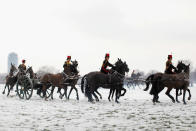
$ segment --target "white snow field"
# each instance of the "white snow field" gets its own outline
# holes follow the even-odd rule
[[[74,91],[71,97],[71,100],[63,100],[59,99],[55,90],[55,95],[54,100],[50,100],[46,101],[37,96],[34,90],[34,94],[30,100],[21,100],[17,97],[13,91],[11,96],[9,98],[1,93],[3,89],[3,85],[0,85],[0,131],[13,131],[43,130],[47,131],[48,130],[54,131],[58,130],[73,131],[82,131],[89,130],[87,131],[106,130],[116,131],[137,130],[142,130],[151,131],[156,130],[160,131],[165,130],[179,130],[192,131],[196,130],[196,87],[190,87],[192,95],[191,101],[187,101],[187,105],[185,105],[181,102],[182,103],[173,103],[165,94],[165,89],[160,95],[160,99],[161,103],[154,105],[151,100],[153,96],[150,96],[148,92],[145,92],[141,89],[132,90],[134,89],[128,89],[126,95],[120,99],[120,104],[113,102],[109,102],[107,99],[109,91],[110,90],[100,89],[99,90],[103,96],[103,100],[94,104],[87,102],[87,100],[81,92],[80,88],[78,86],[80,99],[78,102],[75,98],[75,93]],[[170,93],[175,97],[175,92],[173,91]],[[182,96],[180,96],[178,100],[182,100]],[[186,96],[188,97],[188,92]]]

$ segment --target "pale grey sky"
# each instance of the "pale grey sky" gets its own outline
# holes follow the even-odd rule
[[[43,65],[53,66],[61,71],[67,55],[71,55],[73,59],[79,60],[79,68],[82,74],[99,69],[104,58],[105,53],[109,52],[111,55],[111,63],[115,62],[117,58],[121,58],[126,61],[129,65],[130,70],[137,69],[148,71],[153,69],[163,71],[165,67],[165,62],[168,54],[173,53],[175,63],[180,59],[190,59],[195,65],[196,61],[196,46],[196,0],[109,0],[35,0],[5,0],[0,2],[0,60],[0,72],[7,72],[7,54],[14,51],[19,54],[20,59],[26,59],[28,65],[33,67],[36,72]]]

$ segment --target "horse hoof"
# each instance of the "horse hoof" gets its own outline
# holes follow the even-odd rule
[[[185,105],[188,103],[184,102],[184,106]]]
[[[79,101],[79,98],[76,99]]]
[[[162,103],[159,101],[155,102],[158,103]]]
[[[189,97],[188,100],[191,100],[191,97]]]
[[[177,101],[175,102],[180,103],[180,101]]]
[[[62,99],[62,95],[60,95],[59,98]]]
[[[5,94],[5,92],[2,92],[2,94]]]
[[[102,97],[99,98],[102,99]]]
[[[94,100],[87,100],[91,103],[94,104],[95,103]]]

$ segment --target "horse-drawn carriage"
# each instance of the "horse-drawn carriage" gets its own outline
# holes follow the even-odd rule
[[[29,67],[26,72],[18,71],[14,65],[11,65],[10,73],[9,74],[6,78],[6,82],[5,87],[3,93],[4,95],[5,93],[8,97],[10,95],[10,91],[14,90],[14,86],[16,86],[16,90],[15,91],[17,95],[20,99],[24,99],[28,100],[32,97],[33,93],[33,90],[39,90],[42,85],[39,81],[40,80],[36,78],[34,73],[33,72],[32,67]]]
[[[28,100],[32,97],[33,93],[33,90],[37,90],[37,94],[42,98],[46,98],[46,99],[51,97],[53,100],[53,92],[55,87],[62,88],[64,89],[64,93],[61,92],[63,91],[59,91],[61,100],[62,99],[64,95],[68,99],[73,89],[76,89],[75,86],[76,85],[79,78],[78,71],[76,70],[78,65],[77,61],[74,61],[73,68],[75,72],[71,71],[71,76],[66,75],[68,74],[62,73],[58,73],[62,79],[61,81],[58,81],[58,85],[55,84],[56,81],[54,82],[48,79],[49,80],[45,81],[45,76],[57,76],[54,74],[49,74],[49,73],[44,75],[43,78],[38,78],[36,74],[33,71],[32,67],[30,67],[24,72],[19,70],[13,65],[11,65],[10,72],[8,76],[6,78],[6,82],[4,90],[2,93],[7,95],[8,96],[10,95],[10,91],[13,90],[13,89],[16,84],[16,89],[15,91],[17,95],[20,99],[24,99]],[[70,86],[72,87],[70,91],[68,98],[67,95],[67,87]],[[79,99],[78,92],[77,93],[77,99]],[[43,88],[46,87],[46,89]]]

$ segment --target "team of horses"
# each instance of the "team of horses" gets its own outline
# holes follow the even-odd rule
[[[124,62],[120,59],[118,59],[114,66],[111,70],[109,74],[104,74],[99,71],[91,72],[85,75],[81,79],[81,90],[88,99],[89,102],[94,102],[94,99],[99,102],[99,98],[102,99],[102,97],[98,90],[100,87],[111,90],[108,97],[109,102],[113,97],[115,93],[115,102],[119,103],[119,99],[126,94],[126,89],[124,88],[124,84],[125,74],[129,72],[129,68],[126,62]],[[76,85],[79,79],[78,62],[75,60],[72,65],[68,69],[61,73],[54,74],[48,73],[43,75],[42,77],[38,78],[31,67],[28,68],[26,72],[29,76],[32,81],[34,89],[37,89],[37,93],[39,96],[42,92],[44,98],[46,99],[50,97],[53,99],[54,88],[58,88],[59,97],[62,99],[64,97],[67,99],[69,99],[72,91],[75,90],[76,92],[76,99],[79,100],[78,89],[77,90]],[[175,102],[174,97],[170,93],[172,89],[176,89],[176,102],[180,102],[178,101],[178,97],[181,93],[183,90],[183,101],[186,105],[185,95],[187,90],[189,93],[188,101],[191,99],[191,94],[189,88],[188,90],[189,84],[190,65],[187,65],[182,62],[178,62],[177,69],[174,74],[170,74],[158,73],[150,75],[145,81],[146,83],[146,88],[143,90],[145,91],[149,90],[151,84],[152,85],[150,93],[153,97],[153,102],[155,103],[159,102],[159,93],[167,86],[167,90],[166,95],[171,98],[172,102]],[[9,74],[6,78],[6,82],[5,87],[2,93],[5,95],[6,87],[8,91],[7,95],[9,95],[10,91],[13,90],[14,85],[16,84],[19,73],[17,68],[11,64],[11,66]],[[69,94],[67,95],[68,86],[72,87],[71,88]],[[51,92],[47,95],[47,90],[51,87]],[[179,93],[180,90],[180,94]]]

